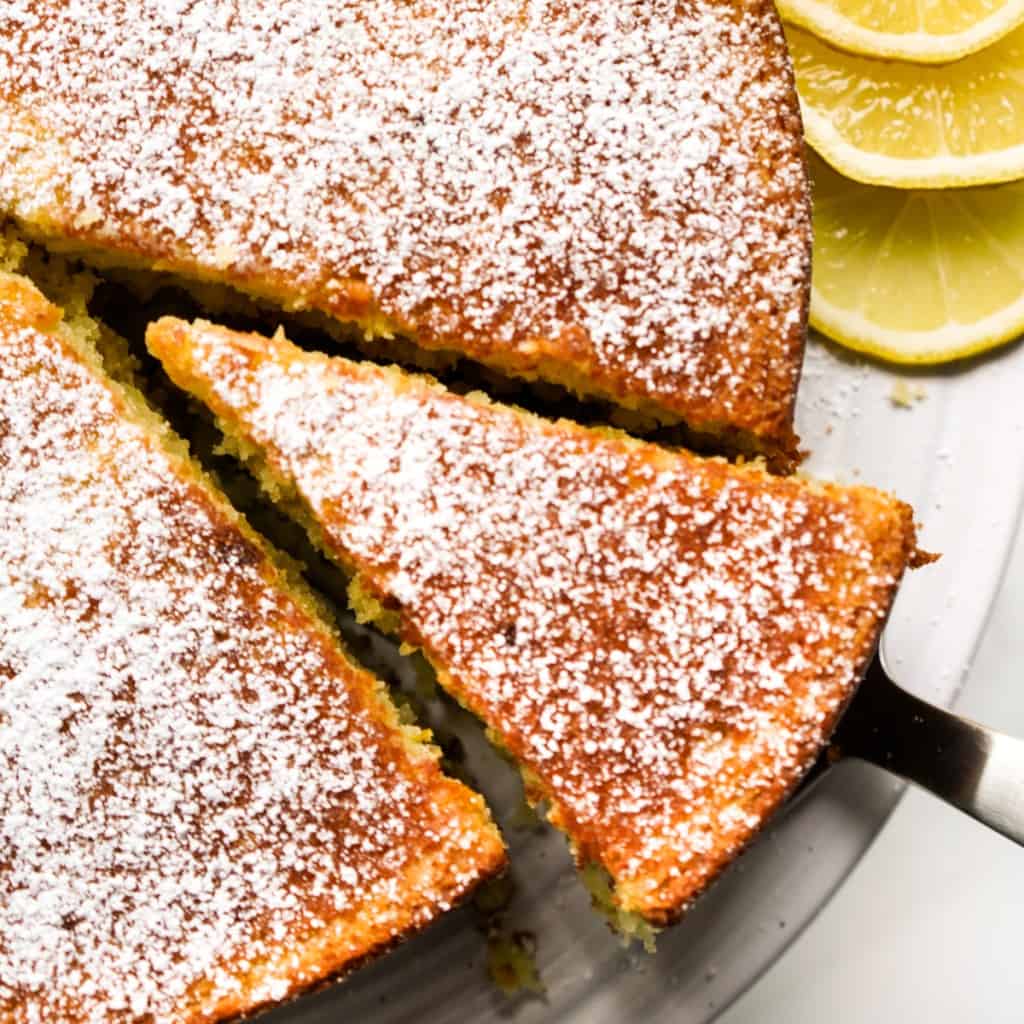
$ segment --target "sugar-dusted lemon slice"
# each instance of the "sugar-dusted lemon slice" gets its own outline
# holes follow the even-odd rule
[[[811,153],[810,165],[814,189],[814,269],[810,319],[814,327],[843,345],[891,361],[903,363],[941,363],[980,352],[1024,334],[1024,182],[943,192],[870,187],[844,179]]]
[[[914,0],[779,0],[778,7],[784,18],[811,31],[835,46],[868,56],[926,63],[941,63],[956,60],[993,43],[1024,22],[1024,0],[932,0],[926,3]]]
[[[808,142],[840,172],[862,182],[900,187],[934,188],[1000,182],[1024,176],[1024,28],[1018,29],[987,49],[950,65],[926,66],[867,59],[832,48],[806,32],[792,26],[788,30]]]

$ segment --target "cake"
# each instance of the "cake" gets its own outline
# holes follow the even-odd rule
[[[96,325],[62,322],[61,312],[24,278],[3,272],[0,277],[0,830],[0,1020],[14,1024],[125,1022],[212,1024],[270,1005],[343,973],[429,923],[506,863],[503,844],[480,797],[442,774],[426,733],[401,723],[380,682],[348,660],[322,610],[285,561],[260,540],[189,459],[182,445],[136,393],[107,376],[88,337]]]
[[[410,341],[424,358],[460,355],[510,376],[544,379],[638,412],[646,423],[683,423],[697,436],[730,450],[762,452],[783,468],[798,457],[792,419],[806,330],[811,222],[799,116],[785,41],[771,0],[653,0],[641,4],[455,0],[447,5],[391,0],[371,4],[325,0],[215,0],[197,5],[95,0],[84,18],[78,5],[52,0],[7,0],[0,8],[0,212],[52,248],[79,253],[96,264],[168,271],[182,279],[224,284],[267,302],[354,326],[363,344]]]
[[[916,555],[913,515],[907,506],[880,491],[770,476],[755,465],[734,465],[642,443],[619,433],[546,420],[473,394],[461,397],[426,377],[300,350],[279,333],[271,338],[167,318],[149,327],[147,343],[173,381],[212,409],[228,446],[244,458],[272,496],[306,525],[325,552],[351,574],[355,610],[423,652],[446,690],[482,719],[494,740],[519,763],[530,796],[566,834],[580,867],[607,888],[621,923],[659,926],[674,921],[778,808],[819,754],[872,654],[903,571]]]

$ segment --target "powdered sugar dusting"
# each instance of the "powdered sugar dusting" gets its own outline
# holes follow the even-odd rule
[[[397,905],[402,928],[422,924],[473,881],[473,849],[494,852],[495,837],[434,802],[444,782],[432,760],[412,767],[401,742],[371,709],[368,680],[342,659],[329,636],[272,584],[266,556],[124,413],[123,402],[59,336],[34,329],[15,292],[0,296],[0,538],[0,945],[0,1018],[26,1023],[192,1020],[184,1007],[194,1000],[204,1020],[221,1019],[217,1003],[236,998],[235,1013],[320,979],[331,965],[303,955],[301,942],[335,921],[349,928],[353,941]],[[403,888],[404,873],[433,854],[448,888],[440,888],[427,865],[414,896]]]
[[[449,683],[540,781],[583,856],[604,863],[635,910],[675,912],[746,838],[813,758],[879,629],[903,564],[910,526],[899,505],[870,492],[818,489],[543,421],[475,399],[461,398],[392,371],[304,354],[280,338],[261,340],[202,324],[190,329],[168,320],[151,331],[149,342],[175,379],[204,396],[232,432],[263,448],[278,475],[291,480],[322,525],[330,548],[403,612],[406,630],[451,677]]]
[[[0,17],[0,206],[45,230],[191,272],[223,275],[247,288],[293,298],[343,318],[365,318],[370,295],[391,323],[429,347],[454,348],[517,372],[570,373],[594,390],[628,401],[647,401],[698,424],[729,423],[779,441],[788,435],[802,346],[808,278],[809,216],[795,99],[781,30],[769,0],[569,4],[555,0],[460,0],[451,4],[282,0],[175,0],[141,5],[127,0],[6,0]]]

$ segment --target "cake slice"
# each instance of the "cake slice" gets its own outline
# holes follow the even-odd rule
[[[782,465],[797,455],[791,419],[802,357],[809,283],[809,203],[798,109],[784,38],[771,0],[698,0],[615,3],[516,0],[358,3],[335,0],[213,0],[199,5],[93,0],[87,17],[65,0],[18,0],[0,5],[0,210],[41,240],[104,264],[165,270],[196,280],[219,282],[275,303],[355,325],[368,340],[399,336],[432,353],[460,353],[508,374],[543,378],[716,438],[720,445],[769,452]]]
[[[211,407],[230,445],[257,471],[267,489],[304,521],[326,552],[354,575],[354,607],[424,651],[446,689],[484,721],[495,739],[521,764],[531,798],[548,803],[550,819],[567,833],[579,864],[606,870],[616,907],[657,925],[672,921],[761,826],[814,761],[870,658],[902,573],[917,549],[910,508],[875,489],[817,484],[667,450],[614,433],[544,420],[475,395],[459,397],[424,377],[304,352],[279,335],[271,339],[165,318],[149,328],[147,343],[174,381]]]
[[[210,1024],[272,1004],[338,975],[427,924],[505,863],[503,844],[480,797],[443,775],[424,733],[401,724],[380,683],[348,660],[312,598],[191,463],[181,444],[135,394],[107,377],[85,339],[25,278],[2,273],[0,283],[0,800],[0,1020],[10,1022]]]

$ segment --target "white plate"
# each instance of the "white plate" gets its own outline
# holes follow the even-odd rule
[[[537,961],[548,995],[506,1000],[486,980],[483,939],[472,911],[464,908],[343,984],[266,1017],[267,1024],[323,1024],[427,1020],[434,1024],[499,1021],[617,1024],[627,1020],[704,1022],[712,1019],[759,976],[828,900],[882,826],[901,792],[900,784],[864,764],[841,764],[793,804],[676,928],[660,935],[655,956],[625,950],[590,910],[560,835],[512,827],[522,795],[514,772],[490,752],[474,725],[461,723],[471,765],[509,840],[516,891],[506,925],[537,935]],[[997,590],[1024,499],[1024,345],[947,371],[913,374],[886,370],[811,341],[797,419],[805,445],[813,451],[808,471],[848,482],[865,481],[892,490],[917,509],[923,547],[943,552],[941,561],[910,576],[902,590],[884,640],[891,667],[901,682],[927,699],[948,704],[957,693]],[[909,411],[890,401],[897,380],[925,389]]]

